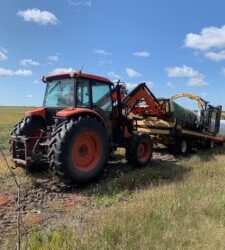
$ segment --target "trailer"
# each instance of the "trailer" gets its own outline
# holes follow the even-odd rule
[[[148,120],[136,119],[137,131],[146,133],[151,135],[152,139],[155,144],[162,144],[167,147],[170,151],[180,155],[186,155],[190,152],[193,147],[203,147],[209,149],[213,149],[216,143],[218,145],[223,145],[224,141],[224,137],[213,135],[209,133],[202,132],[198,132],[191,130],[182,128],[181,126],[171,125],[165,127],[161,126],[153,125]],[[155,122],[158,124],[160,121]]]
[[[222,106],[215,107],[208,104],[208,102],[199,97],[189,93],[181,93],[169,99],[160,99],[159,101],[164,104],[167,108],[166,115],[159,117],[148,116],[144,117],[132,117],[135,121],[137,131],[142,132],[148,133],[152,138],[155,144],[162,144],[167,147],[171,151],[177,154],[181,155],[185,155],[189,153],[193,147],[213,149],[215,145],[223,145],[225,138],[219,134],[222,108]],[[194,120],[192,115],[190,119],[189,110],[186,115],[189,116],[189,120],[181,119],[182,115],[178,114],[172,121],[171,116],[172,110],[170,102],[180,97],[186,97],[196,101],[198,103],[200,112],[198,117],[197,114]]]

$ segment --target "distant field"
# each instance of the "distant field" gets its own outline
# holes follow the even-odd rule
[[[221,119],[225,119],[225,112],[222,112]]]
[[[28,110],[28,107],[0,107],[0,147],[1,149],[5,149],[8,148],[8,143],[9,135],[15,124],[23,117],[26,110]]]

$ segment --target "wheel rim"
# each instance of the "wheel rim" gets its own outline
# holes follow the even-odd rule
[[[74,143],[72,150],[72,160],[75,168],[79,170],[80,171],[87,172],[92,170],[96,168],[100,161],[102,153],[102,143],[100,138],[96,133],[92,132],[86,132],[79,135],[79,136]]]
[[[182,141],[181,150],[182,153],[186,153],[187,151],[187,143],[184,139],[184,141]]]
[[[152,151],[151,146],[151,144],[146,140],[144,140],[138,145],[137,150],[137,155],[140,162],[145,162],[149,159],[149,155],[150,156]]]

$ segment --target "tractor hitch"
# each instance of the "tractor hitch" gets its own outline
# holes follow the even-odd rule
[[[36,162],[46,163],[47,162],[47,158],[43,151],[42,144],[40,144],[40,140],[43,139],[42,134],[39,136],[30,137],[20,136],[11,136],[11,147],[12,159],[15,164],[20,166],[27,167]]]

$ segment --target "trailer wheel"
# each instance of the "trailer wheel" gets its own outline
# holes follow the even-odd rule
[[[225,146],[224,145],[224,142],[222,140],[221,142],[217,142],[217,145],[221,147]]]
[[[151,160],[153,151],[153,145],[152,140],[150,136],[146,134],[143,134],[139,133],[141,134],[136,134],[129,138],[126,144],[126,158],[128,162],[134,166],[143,166],[147,164]]]
[[[109,142],[107,133],[101,122],[99,122],[95,117],[80,117],[76,119],[71,119],[59,125],[53,133],[51,141],[49,145],[49,151],[48,156],[50,159],[50,165],[55,170],[57,175],[66,183],[71,183],[84,184],[92,181],[98,177],[103,171],[107,163],[109,151]]]
[[[207,141],[206,139],[205,146],[208,150],[209,149],[214,149],[215,144],[214,140],[208,139]]]
[[[185,156],[189,153],[190,147],[190,142],[188,142],[188,140],[184,138],[183,138],[179,140],[175,143],[173,150],[174,148],[174,153],[178,155]]]

